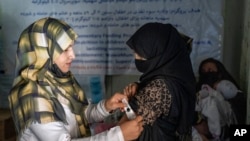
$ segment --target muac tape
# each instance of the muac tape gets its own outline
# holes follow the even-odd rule
[[[135,113],[134,112],[130,106],[126,99],[122,99],[122,102],[127,105],[126,106],[124,109],[125,109],[125,112],[129,120],[135,119],[136,117]]]

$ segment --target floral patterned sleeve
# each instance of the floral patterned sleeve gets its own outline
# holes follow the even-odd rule
[[[167,86],[163,79],[156,79],[152,81],[143,88],[140,90],[138,92],[135,96],[136,97],[138,106],[137,113],[143,117],[143,123],[146,124],[150,124],[152,125],[156,119],[162,115],[168,115],[171,103],[171,95]]]

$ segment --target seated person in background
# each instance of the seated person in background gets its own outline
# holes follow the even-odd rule
[[[188,45],[186,41],[191,41],[184,38],[171,24],[153,23],[147,23],[136,31],[127,42],[127,44],[134,52],[136,68],[142,73],[138,82],[136,86],[135,94],[125,87],[124,93],[131,96],[129,102],[134,110],[138,115],[142,115],[143,119],[144,130],[137,140],[140,141],[167,141],[184,140],[186,141],[191,140],[192,124],[192,119],[194,118],[195,102],[195,79],[189,55],[190,51],[187,46]]]
[[[12,88],[9,95],[9,99],[10,107],[17,131],[18,135],[18,140],[25,141],[111,141],[129,141],[137,138],[143,129],[142,124],[142,117],[138,116],[133,120],[125,122],[101,133],[91,136],[89,123],[101,121],[113,110],[125,107],[121,100],[127,97],[120,93],[116,93],[109,99],[100,101],[97,105],[92,105],[87,102],[86,96],[70,70],[71,63],[75,58],[74,45],[77,35],[69,25],[62,21],[52,18],[43,18],[33,23],[23,31],[20,37],[16,54],[16,68],[15,77]]]
[[[220,92],[231,105],[234,112],[236,116],[238,125],[239,124],[245,124],[246,122],[246,95],[241,91],[239,86],[234,79],[226,69],[223,64],[219,61],[215,59],[211,58],[209,58],[204,60],[200,63],[199,70],[199,78],[197,84],[197,90],[200,90],[203,84],[207,84],[212,88]]]
[[[225,68],[223,64],[217,60],[212,58],[207,58],[200,63],[199,70],[199,76],[197,84],[198,103],[201,104],[203,112],[207,112],[207,118],[211,118],[210,121],[206,120],[207,121],[201,121],[208,123],[207,127],[213,128],[211,127],[215,125],[210,125],[213,123],[219,122],[219,124],[227,127],[221,129],[214,129],[212,132],[220,133],[220,137],[221,139],[227,136],[228,130],[228,126],[231,124],[244,124],[246,117],[246,101],[245,96],[240,89],[236,82],[233,78]],[[199,125],[203,124],[197,124],[194,126],[200,129]],[[207,136],[211,135],[211,129],[209,134],[207,132]],[[209,101],[207,98],[208,94],[210,96]],[[217,121],[213,118],[217,117]],[[208,122],[213,122],[209,124]],[[206,99],[206,102],[203,101]]]

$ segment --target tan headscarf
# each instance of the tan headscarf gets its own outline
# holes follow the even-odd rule
[[[67,124],[65,113],[63,107],[58,101],[58,97],[63,97],[69,100],[68,105],[76,116],[80,131],[82,136],[89,136],[90,134],[84,114],[84,110],[87,106],[87,101],[83,91],[72,74],[69,71],[67,77],[58,77],[55,73],[51,72],[53,61],[69,46],[72,41],[76,40],[77,35],[69,25],[62,21],[52,18],[44,18],[35,22],[23,31],[20,37],[16,54],[16,60],[15,77],[9,97],[10,106],[16,127],[18,133],[28,127],[32,122],[45,123],[57,121],[61,121]]]

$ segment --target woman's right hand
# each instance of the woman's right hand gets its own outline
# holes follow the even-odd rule
[[[120,124],[120,127],[122,131],[124,137],[124,141],[129,141],[137,139],[143,130],[142,116],[137,116],[135,119],[124,122]]]

